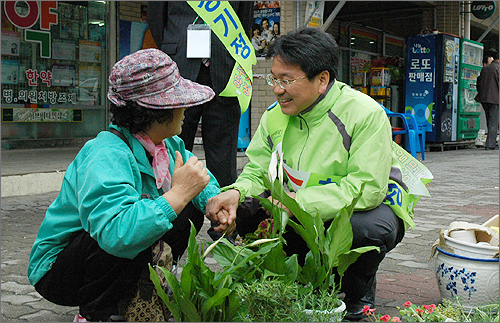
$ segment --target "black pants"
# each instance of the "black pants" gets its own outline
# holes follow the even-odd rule
[[[351,264],[344,274],[340,290],[346,293],[346,298],[354,302],[360,299],[370,290],[380,263],[384,258],[387,252],[391,250],[403,239],[405,230],[403,221],[397,217],[389,206],[382,204],[372,210],[354,212],[350,220],[353,232],[353,241],[351,249],[366,246],[375,246],[380,247],[380,254],[375,250],[362,254],[355,263]],[[243,204],[238,208],[236,221],[237,225],[236,229],[241,236],[256,230],[259,223],[268,217],[265,211],[260,207],[259,200],[248,197]],[[297,254],[300,266],[304,264],[306,254],[310,251],[305,241],[288,225],[283,236],[287,243],[283,248],[287,255]],[[325,223],[325,230],[329,227],[331,221]]]
[[[241,111],[237,98],[219,97],[217,93],[214,99],[204,104],[191,107],[185,110],[185,119],[180,136],[185,143],[186,149],[192,151],[200,117],[202,124],[202,136],[207,168],[211,171],[219,183],[221,187],[233,184],[237,177],[237,151],[239,128],[239,124]],[[212,83],[210,79],[209,67],[202,66],[197,81],[198,83],[212,87]]]
[[[74,235],[71,241],[59,254],[51,269],[34,287],[46,299],[58,305],[73,306],[79,306],[81,315],[88,320],[97,321],[107,321],[111,315],[121,315],[126,305],[123,301],[133,296],[142,271],[147,269],[152,257],[151,248],[146,249],[133,259],[120,258],[112,255],[100,248],[97,242],[86,231],[82,230]],[[204,215],[195,208],[190,202],[173,222],[173,228],[164,234],[162,238],[171,247],[174,261],[180,258],[187,247],[190,230],[189,218],[194,224],[198,232],[201,228],[204,220]]]
[[[486,103],[482,103],[483,108],[485,112],[485,114],[487,125],[487,138],[485,147],[490,148],[495,148],[497,144],[496,140],[498,132],[499,124],[499,105],[497,104]]]

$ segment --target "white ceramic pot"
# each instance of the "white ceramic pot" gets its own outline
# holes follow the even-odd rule
[[[436,275],[441,297],[443,299],[447,299],[455,303],[457,295],[462,306],[468,310],[491,303],[499,304],[499,259],[482,259],[465,257],[447,252],[438,247],[438,253],[436,261]]]
[[[342,301],[341,300],[341,305],[338,307],[331,310],[327,310],[321,311],[317,310],[317,313],[332,315],[332,320],[331,318],[330,322],[341,322],[341,321],[343,317],[343,313],[346,309],[346,304]],[[310,317],[313,318],[314,311],[309,309],[304,309],[303,312]]]
[[[499,247],[484,244],[470,243],[469,242],[453,238],[448,235],[448,230],[444,230],[444,237],[447,245],[453,248],[454,254],[466,257],[474,258],[487,259],[492,259],[499,251]]]

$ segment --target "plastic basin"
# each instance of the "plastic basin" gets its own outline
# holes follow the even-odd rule
[[[473,258],[488,259],[492,259],[499,251],[499,246],[489,246],[478,244],[474,244],[464,241],[453,238],[448,235],[448,230],[444,230],[444,237],[447,245],[453,248],[454,254],[467,257]]]

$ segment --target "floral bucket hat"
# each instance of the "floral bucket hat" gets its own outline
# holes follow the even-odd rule
[[[146,108],[155,109],[164,109],[185,108],[202,104],[211,100],[216,95],[210,87],[201,85],[181,77],[176,63],[167,55],[160,50],[151,48],[151,49],[140,50],[125,57],[116,63],[111,70],[109,78],[110,87],[108,93],[108,99],[117,106],[125,106],[127,101],[134,101],[139,105]]]

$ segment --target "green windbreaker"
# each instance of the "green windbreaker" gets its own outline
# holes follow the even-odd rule
[[[355,211],[374,209],[386,199],[390,182],[407,197],[406,187],[402,182],[401,167],[392,149],[392,130],[387,115],[378,103],[368,96],[351,88],[342,82],[334,81],[320,101],[302,112],[297,116],[285,116],[278,105],[269,109],[263,115],[257,130],[246,151],[249,161],[235,183],[222,189],[222,191],[234,188],[240,191],[241,195],[240,203],[247,196],[258,195],[266,189],[260,176],[267,176],[269,164],[273,147],[281,141],[283,153],[284,162],[294,170],[330,175],[341,180],[321,185],[310,186],[296,191],[296,200],[309,214],[318,213],[324,221],[332,220],[338,212],[347,205],[359,194],[362,183],[366,183],[361,196],[355,207]],[[406,227],[413,226],[413,208],[403,210],[392,207],[396,214],[404,220]],[[284,123],[283,119],[288,123],[281,127],[273,123]]]
[[[132,146],[133,153],[124,141],[110,131],[103,131],[94,139],[87,142],[69,166],[65,174],[60,192],[54,202],[49,206],[31,251],[28,269],[28,277],[31,284],[35,285],[50,269],[58,254],[69,242],[74,233],[83,230],[87,231],[103,250],[115,256],[132,259],[160,238],[166,232],[172,228],[172,222],[178,216],[163,196],[163,189],[157,189],[154,174],[142,144],[125,129],[111,124],[110,128],[115,128],[124,134]],[[170,160],[169,171],[173,173],[175,165],[175,151],[180,151],[185,163],[193,154],[185,149],[183,140],[175,136],[165,140]],[[220,193],[220,187],[214,176],[209,172],[211,179],[206,188],[192,201],[196,208],[205,214],[206,200]]]

